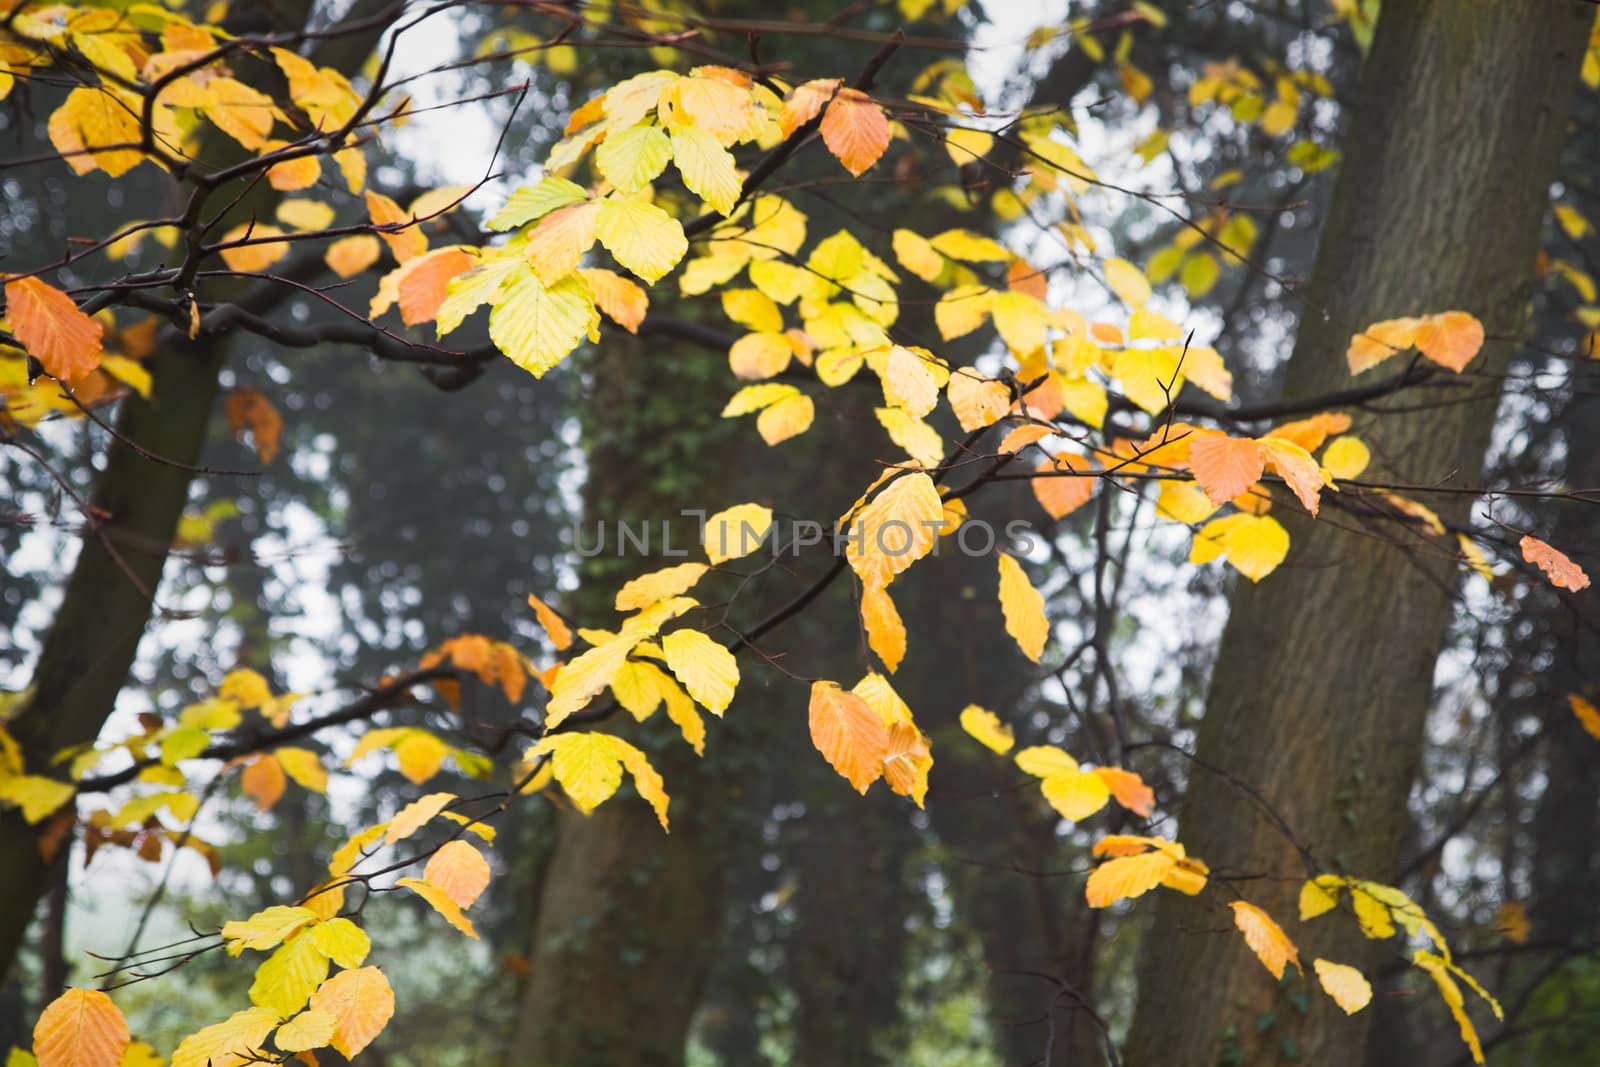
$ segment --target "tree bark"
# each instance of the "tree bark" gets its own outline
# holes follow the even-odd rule
[[[1279,988],[1246,949],[1222,903],[1235,892],[1270,911],[1300,944],[1307,969],[1313,956],[1367,966],[1385,946],[1364,940],[1350,915],[1334,914],[1303,927],[1294,923],[1298,880],[1307,875],[1299,851],[1237,783],[1249,783],[1327,869],[1390,880],[1430,699],[1434,663],[1451,616],[1455,566],[1451,554],[1392,524],[1371,537],[1340,530],[1330,518],[1294,522],[1292,554],[1278,574],[1234,591],[1180,827],[1182,841],[1220,876],[1239,879],[1196,900],[1160,891],[1126,1061],[1131,1066],[1231,1063],[1345,1064],[1361,1057],[1369,1012],[1345,1020],[1331,1001],[1302,984]],[[1547,190],[1571,105],[1593,8],[1568,0],[1389,0],[1383,7],[1285,386],[1288,397],[1314,394],[1348,383],[1344,354],[1351,336],[1375,320],[1459,308],[1479,316],[1492,339],[1470,371],[1497,375],[1522,324]],[[1449,392],[1421,409],[1387,414],[1366,434],[1378,459],[1372,475],[1412,484],[1469,483],[1481,466],[1499,395],[1493,376],[1473,380],[1471,403]],[[1450,497],[1437,509],[1448,520],[1465,516],[1466,497]]]

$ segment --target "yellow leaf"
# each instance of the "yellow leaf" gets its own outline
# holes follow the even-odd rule
[[[262,1060],[261,1047],[267,1036],[278,1024],[279,1016],[271,1008],[253,1007],[235,1013],[223,1022],[204,1028],[183,1040],[172,1055],[170,1067],[238,1067]]]
[[[403,807],[389,823],[384,836],[384,845],[391,845],[413,835],[458,798],[455,794],[447,792],[436,792],[419,798]]]
[[[1004,755],[1014,746],[1015,740],[1011,727],[1002,723],[993,712],[976,705],[968,705],[960,714],[960,724],[964,731],[994,752]]]
[[[623,769],[615,744],[616,740],[611,735],[591,732],[577,732],[546,737],[527,753],[527,758],[531,759],[549,753],[555,776],[568,796],[582,813],[589,814],[600,804],[611,797],[621,785]]]
[[[310,939],[323,954],[340,967],[349,969],[360,966],[370,951],[371,943],[367,934],[353,922],[344,918],[332,917],[309,928],[302,936]]]
[[[888,355],[882,380],[883,393],[887,404],[900,407],[915,417],[922,418],[932,411],[937,402],[939,391],[938,379],[931,366],[933,357],[924,350],[914,350],[895,344]]]
[[[1275,979],[1281,980],[1286,964],[1292,963],[1303,973],[1296,948],[1282,929],[1265,911],[1247,902],[1235,901],[1230,904],[1234,914],[1234,921],[1250,948]]]
[[[891,440],[906,452],[915,463],[924,467],[932,467],[939,463],[943,455],[943,443],[938,431],[922,420],[897,407],[875,409],[874,414],[887,431]],[[893,552],[903,543],[904,537],[897,534],[893,539],[885,538],[885,550]]]
[[[20,807],[25,821],[31,824],[36,824],[69,802],[75,793],[73,785],[52,778],[36,775],[16,775],[0,778],[0,800]]]
[[[858,512],[850,524],[846,547],[846,559],[867,588],[881,588],[932,550],[937,534],[944,521],[943,503],[931,478],[926,473],[916,472],[894,479],[868,504]]]
[[[642,201],[609,197],[601,201],[595,229],[600,241],[620,264],[651,285],[673,269],[687,252],[687,242],[680,223],[658,207]]]
[[[729,365],[736,377],[745,380],[761,380],[771,378],[782,372],[788,365],[793,356],[793,349],[784,334],[771,332],[755,332],[740,337],[729,349]]]
[[[1323,989],[1348,1016],[1363,1009],[1370,1002],[1372,995],[1371,986],[1360,971],[1355,967],[1334,963],[1320,958],[1313,961],[1314,970]]]
[[[985,131],[974,129],[957,127],[945,131],[944,140],[946,151],[956,166],[963,166],[987,155],[993,144],[993,135]]]
[[[1285,558],[1289,545],[1288,532],[1271,516],[1260,516],[1241,513],[1210,521],[1196,533],[1190,556],[1190,562],[1202,564],[1224,556],[1232,566],[1253,581],[1259,581],[1274,570]]]
[[[886,590],[880,587],[866,587],[863,592],[860,610],[869,645],[891,673],[896,671],[905,654],[907,646],[906,629],[892,600]]]
[[[326,793],[328,775],[319,758],[314,752],[303,748],[293,747],[284,747],[275,750],[273,754],[285,773],[300,786],[316,793]]]
[[[1358,374],[1411,347],[1422,321],[1414,316],[1372,323],[1353,337],[1347,351],[1347,363],[1352,374]]]
[[[1323,453],[1322,464],[1327,473],[1336,480],[1357,479],[1370,463],[1370,450],[1361,439],[1352,435],[1342,435],[1330,442]]]
[[[1071,772],[1045,777],[1041,783],[1041,792],[1052,808],[1065,818],[1074,821],[1082,821],[1102,809],[1110,799],[1110,788],[1102,777],[1093,773],[1075,770]]]
[[[704,755],[705,725],[693,701],[684,690],[669,678],[664,678],[659,691],[665,703],[667,718],[677,726],[684,740],[700,755]]]
[[[320,201],[302,198],[297,198],[284,201],[277,207],[276,214],[277,219],[299,231],[315,231],[324,229],[332,225],[335,217],[335,211],[331,206]]]
[[[898,229],[893,232],[892,244],[896,259],[910,272],[925,281],[932,282],[942,274],[946,264],[944,256],[924,237],[908,229]]]
[[[498,232],[517,228],[542,217],[546,214],[559,208],[584,201],[589,196],[582,187],[561,177],[547,176],[535,185],[520,187],[513,192],[499,212],[486,223],[487,228]]]
[[[34,1053],[40,1067],[118,1067],[130,1042],[130,1034],[122,1013],[104,992],[73,987],[49,1004],[40,1015],[33,1032]]]
[[[274,1044],[280,1050],[286,1052],[298,1052],[328,1046],[333,1036],[337,1022],[334,1015],[326,1011],[310,1010],[299,1014],[278,1029],[274,1035]]]
[[[892,727],[897,723],[914,724],[914,717],[909,707],[894,689],[886,677],[876,672],[871,672],[864,677],[849,691],[864,700],[883,720],[886,727]]]
[[[1329,483],[1321,468],[1307,451],[1291,441],[1268,436],[1259,441],[1267,469],[1279,475],[1311,515],[1316,516],[1319,510],[1321,489]]]
[[[1569,706],[1584,730],[1597,739],[1600,739],[1600,710],[1591,702],[1583,697],[1576,694],[1568,694],[1568,700]]]
[[[969,433],[996,422],[1006,414],[1011,405],[1011,390],[1004,382],[984,378],[973,368],[960,368],[952,372],[946,390],[949,401],[963,431]]]
[[[647,608],[663,600],[678,596],[694,587],[709,569],[705,564],[691,562],[664,568],[630,580],[617,593],[614,604],[615,610],[622,612]]]
[[[730,214],[738,201],[742,186],[733,157],[712,132],[699,126],[677,126],[671,132],[672,155],[686,187],[714,210],[725,216]]]
[[[742,558],[759,549],[766,540],[772,524],[772,513],[770,509],[756,503],[745,503],[724,510],[707,519],[702,532],[702,542],[712,565],[718,565],[729,560]]]
[[[1015,758],[1016,765],[1027,774],[1042,778],[1078,773],[1080,764],[1070,755],[1056,746],[1032,746],[1019,752]]]
[[[513,276],[492,309],[489,320],[490,337],[496,346],[517,364],[539,378],[569,355],[584,338],[597,330],[599,318],[588,284],[578,275],[569,275],[548,288],[530,271]]]
[[[815,415],[814,403],[809,396],[797,395],[782,399],[761,411],[757,419],[758,432],[768,446],[774,446],[786,440],[803,433],[812,425]]]
[[[1141,307],[1149,301],[1152,291],[1150,284],[1138,267],[1124,259],[1114,257],[1106,260],[1105,265],[1106,281],[1115,294],[1127,304],[1136,308]]]
[[[724,313],[732,320],[752,331],[775,334],[782,333],[784,328],[781,310],[771,297],[757,289],[740,288],[724,290],[721,295],[721,302]]]
[[[321,986],[311,999],[311,1009],[329,1013],[335,1017],[336,1023],[331,1044],[346,1059],[352,1058],[366,1047],[384,1029],[394,1012],[394,996],[388,980],[376,966],[340,971]],[[179,1067],[175,1059],[173,1067]]]
[[[832,681],[816,681],[812,686],[809,710],[810,733],[814,745],[840,775],[862,794],[882,775],[889,750],[889,734],[882,717],[858,695],[842,690]]]
[[[48,120],[48,134],[52,144],[75,173],[83,175],[98,167],[112,178],[119,177],[143,161],[145,157],[137,147],[141,139],[140,117],[142,110],[140,98],[102,88],[80,87],[72,90]]]
[[[1094,869],[1089,876],[1086,886],[1086,899],[1089,906],[1096,908],[1105,907],[1120,900],[1136,898],[1159,885],[1175,864],[1175,858],[1164,851],[1154,850],[1130,856],[1124,856],[1108,860]]]
[[[222,926],[221,935],[228,955],[237,957],[246,949],[263,951],[274,948],[307,924],[317,921],[319,917],[307,908],[283,905],[273,905],[241,921],[231,921]]]
[[[466,841],[455,840],[446,843],[430,858],[424,869],[423,880],[436,887],[458,907],[463,909],[470,908],[487,887],[491,876],[490,866],[479,850]]]
[[[1039,662],[1049,634],[1049,624],[1045,613],[1043,597],[1032,585],[1015,559],[1005,552],[998,555],[999,576],[999,600],[1005,620],[1006,629],[1026,656],[1035,663]]]
[[[1118,380],[1125,395],[1143,410],[1153,415],[1162,413],[1178,395],[1186,378],[1181,372],[1178,354],[1168,348],[1127,348],[1116,354],[1111,370],[1112,376]]]
[[[608,135],[596,151],[595,162],[600,174],[620,191],[631,194],[647,186],[658,177],[672,157],[673,149],[664,130],[658,126],[641,124]]]
[[[936,325],[943,340],[951,340],[978,330],[989,317],[994,307],[995,293],[986,286],[962,286],[945,293],[936,303],[934,311]]]
[[[408,888],[420,896],[437,912],[465,935],[475,940],[479,939],[472,923],[444,890],[424,880],[411,877],[402,877],[397,880],[396,885]]]
[[[661,643],[668,667],[694,698],[714,715],[721,716],[733,698],[740,676],[736,660],[728,649],[698,630],[680,629],[666,636]]]
[[[286,1018],[302,1008],[327,976],[329,960],[310,936],[302,931],[282,945],[258,967],[249,993],[250,1001],[258,1006],[272,1009],[279,1018]]]
[[[1475,1063],[1481,1064],[1486,1063],[1481,1045],[1474,1026],[1465,1010],[1463,994],[1451,976],[1445,960],[1420,949],[1413,957],[1414,964],[1434,980],[1446,1005],[1457,1023],[1462,1038],[1468,1048]]]

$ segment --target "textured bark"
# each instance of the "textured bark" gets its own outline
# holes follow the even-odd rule
[[[226,356],[226,338],[204,338],[192,343],[166,330],[158,354],[149,360],[153,391],[149,400],[134,396],[123,401],[115,423],[118,432],[107,448],[105,467],[97,477],[91,502],[101,522],[83,537],[77,561],[35,667],[30,703],[9,726],[32,773],[44,773],[53,755],[64,747],[93,741],[113,710],[152,612],[153,601],[189,491],[192,466],[200,457]],[[38,901],[48,886],[48,869],[39,853],[40,826],[29,826],[14,809],[0,813],[0,817],[0,977],[10,972]],[[380,30],[373,28],[329,41],[318,60],[351,71],[365,58]],[[298,29],[311,16],[311,0],[291,0],[272,9],[273,25]],[[271,190],[265,184],[233,208],[233,218],[270,217]],[[200,158],[228,158],[238,150],[217,135],[201,145]],[[370,16],[374,0],[358,0],[351,18]],[[224,287],[214,285],[201,293],[202,300],[217,297]],[[157,462],[141,451],[172,462]]]
[[[1238,785],[1247,781],[1326,868],[1390,880],[1429,701],[1434,665],[1451,613],[1454,562],[1395,526],[1377,538],[1340,530],[1327,518],[1294,523],[1292,555],[1277,575],[1235,591],[1198,743],[1198,757],[1221,775],[1195,766],[1180,838],[1220,875],[1247,878],[1229,885],[1285,922],[1308,964],[1314,955],[1366,966],[1384,947],[1364,940],[1349,915],[1331,915],[1304,927],[1294,923],[1297,881],[1306,871],[1296,848]],[[1458,308],[1479,316],[1491,338],[1514,337],[1521,326],[1549,181],[1569,113],[1592,8],[1565,0],[1388,0],[1383,8],[1285,385],[1287,396],[1307,396],[1348,383],[1343,355],[1352,335],[1374,320]],[[1130,1066],[1230,1063],[1346,1064],[1360,1058],[1369,1012],[1347,1019],[1319,992],[1304,1012],[1266,975],[1234,931],[1219,892],[1195,900],[1161,892],[1126,1058]],[[1448,402],[1387,415],[1367,434],[1379,459],[1372,475],[1414,484],[1469,483],[1480,468],[1499,394],[1478,381],[1468,403],[1456,392],[1422,398]],[[1492,339],[1472,369],[1493,374],[1504,368],[1510,346]],[[1465,514],[1465,498],[1448,498],[1438,510],[1449,520]]]

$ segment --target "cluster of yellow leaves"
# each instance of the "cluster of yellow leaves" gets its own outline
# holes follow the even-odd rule
[[[668,812],[669,800],[662,780],[642,751],[615,735],[597,732],[573,732],[547,736],[527,751],[525,758],[533,761],[548,757],[556,780],[576,807],[586,815],[614,794],[622,783],[624,769],[630,776],[639,795],[651,805],[663,829],[669,830]]]
[[[1465,984],[1487,1004],[1497,1019],[1504,1018],[1500,1004],[1470,975],[1453,962],[1449,948],[1440,930],[1410,897],[1398,889],[1380,883],[1334,875],[1324,875],[1303,883],[1299,901],[1299,919],[1306,922],[1335,909],[1346,892],[1362,933],[1370,939],[1388,939],[1403,931],[1409,938],[1426,940],[1430,947],[1414,950],[1411,963],[1432,979],[1456,1021],[1475,1062],[1484,1063],[1482,1047],[1467,1011],[1459,984]],[[1317,968],[1325,989],[1348,1012],[1360,1009],[1371,996],[1364,980],[1358,986],[1349,973],[1353,968],[1334,970],[1331,978]]]

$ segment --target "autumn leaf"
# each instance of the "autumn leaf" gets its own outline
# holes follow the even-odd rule
[[[706,520],[702,533],[702,543],[712,564],[716,565],[735,559],[742,558],[759,549],[765,543],[772,526],[772,510],[756,503],[745,503],[718,512]]]
[[[226,413],[230,425],[236,436],[249,430],[254,448],[264,465],[270,465],[278,452],[283,422],[282,416],[262,392],[252,388],[237,388],[229,392],[226,403]]]
[[[883,777],[890,790],[898,795],[910,797],[919,808],[924,807],[929,775],[933,762],[926,739],[913,723],[895,722],[889,726],[888,745],[884,763]]]
[[[572,634],[564,619],[543,601],[533,594],[529,594],[527,599],[529,605],[534,611],[537,620],[557,650],[567,650],[572,645]]]
[[[994,423],[1005,415],[1011,404],[1011,391],[1005,382],[983,378],[973,368],[959,368],[951,373],[946,392],[951,406],[963,431],[969,433]]]
[[[122,1013],[104,992],[73,987],[49,1004],[40,1015],[33,1032],[34,1053],[40,1067],[119,1067],[130,1042],[130,1034]]]
[[[378,236],[387,245],[397,261],[402,264],[426,251],[428,242],[425,235],[410,213],[405,211],[391,197],[369,190],[365,195],[365,200],[372,223],[379,228]]]
[[[681,224],[660,208],[642,201],[609,197],[601,201],[596,221],[596,232],[600,242],[620,264],[652,285],[675,267],[687,251],[687,243]]]
[[[37,278],[14,278],[5,283],[6,317],[12,333],[51,376],[69,383],[83,378],[99,366],[103,329],[101,324],[82,312],[69,296]]]
[[[1347,353],[1347,360],[1352,374],[1358,374],[1413,346],[1432,362],[1458,373],[1478,354],[1485,339],[1483,325],[1473,316],[1460,310],[1429,315],[1388,320],[1371,324],[1353,337]]]
[[[423,880],[436,887],[460,909],[470,908],[487,887],[491,874],[489,865],[479,850],[465,840],[455,840],[444,843],[424,867]]]
[[[1189,445],[1189,463],[1196,480],[1214,505],[1221,505],[1243,493],[1258,481],[1264,473],[1266,458],[1262,443],[1250,438],[1238,438],[1208,433],[1196,435]]]
[[[661,569],[630,580],[623,585],[614,598],[615,611],[624,612],[647,608],[663,600],[678,596],[693,588],[708,571],[707,565],[695,562],[690,562]]]
[[[1286,530],[1272,516],[1241,513],[1210,521],[1197,532],[1190,552],[1190,562],[1200,565],[1222,557],[1252,581],[1259,581],[1276,569],[1287,555],[1289,538]]]
[[[1600,741],[1600,709],[1596,708],[1594,704],[1585,698],[1576,694],[1569,694],[1567,699],[1571,710],[1585,731]]]
[[[282,905],[273,905],[256,913],[246,920],[227,922],[220,933],[229,956],[238,956],[246,949],[262,951],[274,948],[290,936],[308,924],[317,921],[318,916],[306,908]]]
[[[812,685],[809,709],[810,734],[814,745],[841,776],[845,777],[856,790],[864,795],[873,782],[882,775],[889,752],[889,734],[882,717],[859,696],[843,690],[831,681],[817,681]]]
[[[597,332],[599,319],[591,292],[580,276],[570,274],[548,288],[530,271],[522,276],[513,276],[492,308],[489,321],[490,336],[496,347],[538,379],[563,360],[584,338]]]
[[[1043,597],[1032,585],[1016,560],[1008,553],[998,553],[999,576],[999,600],[1007,630],[1024,654],[1035,663],[1039,662],[1049,635],[1049,624],[1045,613]]]
[[[1236,901],[1229,904],[1234,914],[1234,921],[1250,948],[1275,979],[1281,979],[1286,965],[1293,962],[1297,970],[1302,970],[1298,957],[1298,951],[1281,927],[1262,909],[1248,902]]]
[[[258,810],[268,811],[277,803],[285,789],[286,777],[282,767],[276,758],[269,753],[253,758],[241,776],[240,785],[243,792],[253,800]]]
[[[780,129],[785,138],[792,136],[797,129],[814,119],[833,96],[842,79],[818,79],[803,83],[792,89],[784,101],[780,117]]]
[[[906,652],[907,638],[905,626],[887,590],[880,587],[868,587],[863,590],[861,602],[861,619],[867,635],[869,645],[892,674],[896,671]]]
[[[1103,781],[1118,804],[1144,818],[1148,818],[1153,814],[1155,802],[1154,793],[1137,773],[1114,767],[1097,767],[1091,772]]]
[[[1036,470],[1043,472],[1058,472],[1030,479],[1030,484],[1036,500],[1052,519],[1058,520],[1073,512],[1093,498],[1097,479],[1087,473],[1092,469],[1090,461],[1085,457],[1070,453],[1064,453],[1041,463]]]
[[[1313,966],[1321,986],[1347,1015],[1353,1014],[1363,1009],[1371,1000],[1373,990],[1363,974],[1355,967],[1334,963],[1320,958],[1313,961]]]
[[[889,144],[891,133],[887,118],[882,108],[867,95],[855,89],[843,88],[836,93],[828,104],[821,125],[822,137],[828,149],[853,176],[859,177],[875,164]]]
[[[943,522],[943,505],[932,479],[926,473],[916,472],[894,479],[855,515],[849,527],[845,548],[848,563],[867,587],[881,588],[932,550],[937,531]]]
[[[1519,544],[1524,560],[1539,567],[1555,587],[1577,592],[1589,587],[1590,581],[1584,570],[1563,553],[1544,542],[1529,535],[1524,535]]]
[[[1003,755],[1010,751],[1015,742],[1014,734],[1011,728],[1000,721],[993,712],[976,705],[969,705],[960,712],[959,720],[962,729],[975,739],[996,753]]]
[[[435,792],[424,796],[407,804],[388,822],[384,837],[384,845],[390,845],[412,836],[458,798],[455,794],[447,792]]]
[[[480,939],[473,925],[450,896],[443,889],[424,880],[411,877],[403,877],[396,880],[396,885],[408,888],[429,904],[435,911],[466,936],[475,940]]]
[[[728,649],[700,631],[683,629],[669,634],[660,642],[668,667],[693,697],[715,715],[721,716],[733,698],[740,676],[736,660]]]
[[[279,1024],[279,1016],[273,1009],[259,1006],[237,1012],[224,1021],[202,1029],[184,1039],[171,1056],[170,1067],[237,1067],[260,1060],[259,1052],[268,1034]]]
[[[385,975],[376,967],[369,966],[339,972],[322,984],[310,1000],[311,1009],[331,1014],[336,1020],[331,1046],[347,1059],[352,1058],[369,1045],[385,1027],[393,1016],[395,1004],[392,989]]]

